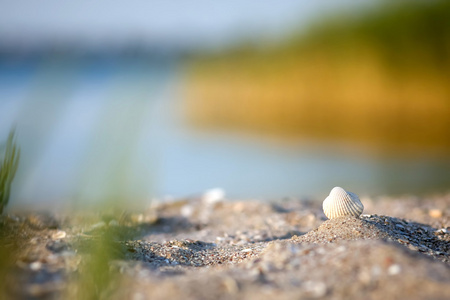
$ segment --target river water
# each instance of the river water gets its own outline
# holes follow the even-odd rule
[[[243,134],[222,133],[192,128],[186,122],[183,115],[183,72],[176,59],[157,59],[102,57],[70,59],[37,59],[0,62],[0,137],[5,140],[9,129],[14,125],[22,156],[12,195],[11,204],[41,206],[78,202],[83,203],[116,198],[131,201],[149,201],[153,198],[172,198],[194,195],[212,188],[222,188],[230,199],[268,199],[288,197],[308,197],[322,200],[333,186],[341,186],[362,195],[444,192],[450,188],[450,158],[426,156],[402,157],[398,155],[379,155],[330,142],[289,141],[285,143]]]

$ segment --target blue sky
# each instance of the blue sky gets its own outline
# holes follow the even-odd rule
[[[328,13],[351,8],[374,2],[369,0],[359,1],[340,0],[330,1],[321,0],[311,1],[266,1],[236,0],[222,1],[192,0],[150,1],[140,0],[118,1],[104,0],[90,1],[86,0],[70,1],[48,0],[35,1],[17,0],[0,0],[0,44],[16,43],[26,46],[41,45],[47,43],[79,43],[94,47],[101,45],[114,45],[129,41],[138,41],[152,45],[201,47],[206,46],[222,45],[237,39],[265,37],[275,38],[288,31],[295,25],[301,26]]]

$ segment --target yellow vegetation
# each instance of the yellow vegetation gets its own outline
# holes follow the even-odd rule
[[[186,95],[186,110],[188,118],[192,123],[203,127],[243,129],[265,133],[362,141],[383,146],[417,147],[421,148],[436,147],[446,150],[450,148],[450,96],[449,71],[443,61],[443,66],[430,63],[429,54],[423,51],[423,47],[412,48],[405,52],[406,62],[402,67],[392,67],[385,58],[380,48],[363,39],[345,39],[336,47],[328,47],[334,43],[316,43],[309,47],[287,47],[264,53],[255,51],[239,55],[229,54],[199,58],[187,64]]]

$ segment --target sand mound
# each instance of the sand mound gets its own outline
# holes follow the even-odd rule
[[[397,242],[408,247],[411,250],[425,253],[438,259],[445,262],[449,262],[450,242],[450,236],[443,230],[439,230],[424,224],[408,221],[401,219],[386,216],[370,215],[365,215],[360,218],[350,217],[339,218],[325,221],[322,225],[302,236],[293,237],[292,241],[296,243],[324,243],[335,242],[343,240],[366,240],[379,239]]]
[[[6,294],[12,298],[81,298],[86,285],[92,287],[92,298],[108,299],[274,299],[324,298],[345,299],[446,299],[450,293],[450,249],[449,218],[450,196],[422,203],[395,201],[367,205],[374,211],[397,212],[392,207],[401,208],[401,218],[373,215],[325,220],[320,204],[289,199],[277,203],[257,202],[224,202],[185,201],[160,205],[148,212],[127,213],[105,217],[82,213],[78,216],[72,213],[61,218],[31,214],[22,217],[6,216],[0,219],[3,250],[13,249],[9,256],[1,256],[5,269],[0,274],[6,278]],[[99,287],[96,273],[112,280]]]

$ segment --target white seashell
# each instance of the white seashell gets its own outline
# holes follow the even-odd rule
[[[363,213],[364,207],[357,195],[351,192],[346,191],[340,187],[334,187],[331,191],[328,197],[324,200],[323,205],[323,210],[326,216],[330,219],[346,216],[353,216],[358,217]]]

